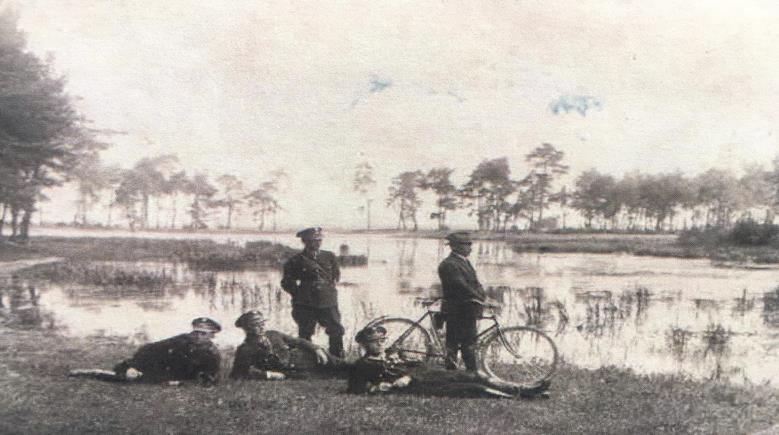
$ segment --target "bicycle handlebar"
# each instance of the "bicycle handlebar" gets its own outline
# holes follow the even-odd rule
[[[443,299],[442,297],[432,297],[430,298],[416,298],[417,301],[423,306],[427,307],[434,304],[439,301]]]
[[[415,299],[423,306],[427,307],[436,303],[444,299],[441,297],[437,297],[423,298],[419,297]],[[490,309],[498,309],[502,308],[502,305],[493,302],[489,302],[473,301],[473,302],[477,303],[485,308]]]

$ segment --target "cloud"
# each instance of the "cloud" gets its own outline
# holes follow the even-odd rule
[[[596,98],[591,96],[575,95],[564,95],[559,97],[560,98],[550,104],[550,108],[553,114],[557,115],[563,113],[569,113],[572,111],[577,111],[581,116],[586,116],[588,110],[593,109],[602,109],[602,103]]]

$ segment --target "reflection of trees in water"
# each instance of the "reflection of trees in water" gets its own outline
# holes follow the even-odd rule
[[[639,287],[634,290],[625,291],[616,299],[612,292],[607,290],[587,291],[576,294],[576,301],[585,304],[585,311],[584,322],[577,325],[577,330],[588,335],[599,337],[608,332],[610,336],[614,336],[622,327],[625,321],[633,317],[636,326],[640,326],[646,319],[649,306],[650,294],[646,288]]]
[[[771,327],[779,327],[779,286],[771,291],[763,294],[763,319],[765,324]]]
[[[249,283],[237,279],[233,276],[228,279],[219,280],[214,275],[205,285],[193,286],[194,293],[208,302],[209,306],[212,310],[225,311],[238,311],[243,312],[254,309],[258,309],[266,313],[271,313],[281,308],[284,292],[279,286],[275,286],[269,282],[261,284],[255,282]]]
[[[702,360],[706,360],[707,356],[713,358],[715,366],[710,377],[713,380],[718,380],[722,378],[724,373],[724,368],[730,348],[730,342],[732,335],[730,331],[725,329],[721,324],[709,324],[702,334],[702,340],[704,347]]]
[[[701,312],[706,314],[710,314],[712,312],[718,312],[720,308],[720,303],[716,300],[708,298],[694,298],[692,299],[695,309],[696,319]]]
[[[735,299],[735,303],[733,307],[733,313],[742,317],[748,312],[753,310],[755,305],[755,301],[754,297],[750,298],[747,297],[747,290],[745,287],[742,291],[742,296]]]
[[[513,250],[509,249],[506,243],[496,242],[477,242],[476,257],[476,263],[483,264],[491,264],[504,265],[508,263],[512,260]]]
[[[0,305],[2,316],[10,325],[25,328],[36,328],[55,329],[57,326],[53,315],[49,312],[41,309],[39,305],[40,295],[35,286],[31,282],[24,283],[19,277],[14,275],[0,286]],[[7,297],[7,302],[2,301]]]
[[[691,337],[693,336],[693,332],[685,328],[671,327],[666,333],[665,337],[667,346],[676,360],[680,362],[684,360],[686,356],[687,347]]]
[[[557,334],[564,330],[569,320],[568,314],[564,304],[556,300],[548,301],[544,289],[539,287],[512,288],[508,286],[490,286],[485,289],[488,297],[501,305],[501,317],[512,323],[516,322],[532,326],[546,331],[553,330]]]
[[[418,240],[415,238],[409,240],[405,239],[397,240],[396,243],[398,254],[398,263],[397,278],[408,278],[414,276],[416,251],[418,246]]]
[[[693,331],[688,328],[671,327],[667,330],[665,335],[667,347],[673,357],[680,363],[691,357],[695,360],[695,368],[704,372],[709,371],[707,377],[712,380],[719,380],[737,371],[735,368],[729,369],[726,366],[730,353],[730,344],[734,333],[727,329],[723,325],[710,323],[705,330],[698,332]],[[696,335],[700,337],[700,347],[694,350],[690,349],[692,338]],[[711,368],[705,365],[711,363]]]

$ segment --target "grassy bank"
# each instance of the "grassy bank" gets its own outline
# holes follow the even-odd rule
[[[193,385],[167,386],[110,384],[97,381],[68,379],[65,375],[70,368],[108,367],[132,353],[133,347],[116,338],[68,339],[52,331],[22,330],[0,325],[0,433],[287,433],[380,432],[403,433],[417,432],[450,433],[746,433],[767,428],[775,423],[779,407],[779,392],[763,387],[746,388],[717,384],[704,384],[668,376],[647,377],[616,369],[586,370],[565,366],[555,380],[550,399],[537,401],[433,398],[402,396],[378,397],[356,397],[343,394],[345,382],[336,380],[290,381],[269,383],[224,381],[217,386],[206,388]],[[225,351],[228,366],[232,355]]]
[[[237,270],[255,267],[277,267],[296,250],[286,246],[263,241],[253,242],[243,247],[207,240],[135,238],[127,237],[96,238],[84,237],[33,237],[28,246],[0,243],[0,261],[40,257],[58,257],[81,260],[116,261],[182,261],[197,269],[212,270]],[[584,253],[608,254],[613,253],[622,253],[635,255],[683,258],[708,258],[717,262],[736,265],[741,264],[754,265],[779,263],[779,249],[768,246],[742,246],[683,241],[671,234],[574,233],[564,234],[540,233],[482,233],[476,231],[473,235],[475,240],[499,240],[508,242],[516,252]],[[435,231],[405,232],[388,231],[380,234],[400,237],[443,238],[446,233]],[[360,256],[359,262],[346,261],[344,265],[363,265],[366,259]]]
[[[208,240],[137,238],[127,237],[93,238],[87,237],[33,237],[27,245],[5,243],[0,250],[0,261],[39,257],[58,257],[72,260],[89,261],[177,261],[184,262],[197,269],[214,270],[248,269],[254,267],[280,267],[284,261],[298,251],[284,245],[263,241],[252,242],[245,247]]]

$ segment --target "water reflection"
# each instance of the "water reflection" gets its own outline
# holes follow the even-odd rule
[[[564,359],[583,366],[621,365],[643,372],[679,372],[702,378],[739,378],[761,383],[779,376],[779,357],[776,352],[779,322],[779,270],[750,271],[712,268],[706,261],[608,255],[514,253],[501,242],[478,242],[474,246],[473,262],[489,296],[503,305],[500,315],[502,325],[531,324],[554,335]],[[95,285],[94,279],[63,282],[31,281],[11,286],[5,282],[0,302],[6,308],[11,302],[10,294],[15,294],[14,306],[40,307],[38,318],[47,313],[73,335],[90,335],[98,331],[146,340],[164,338],[185,329],[190,318],[208,314],[226,325],[216,342],[222,346],[233,346],[241,342],[243,333],[230,326],[240,313],[253,308],[265,311],[274,329],[295,332],[288,295],[279,287],[280,273],[276,270],[236,272],[194,272],[182,265],[167,263],[103,263],[89,265],[90,270],[101,270],[110,278],[102,285]],[[370,245],[371,259],[367,267],[344,268],[338,297],[348,338],[369,320],[383,314],[417,318],[424,312],[415,302],[417,297],[440,294],[436,267],[449,250],[440,240],[340,235],[323,248],[337,251],[340,244],[348,244],[351,253],[363,253]],[[144,276],[160,285],[133,283],[130,275]],[[327,340],[321,330],[315,339],[322,344]],[[30,283],[36,289],[33,298],[29,291]],[[120,285],[111,279],[123,275]]]
[[[55,329],[54,317],[49,313],[41,310],[39,302],[41,296],[35,286],[31,283],[23,281],[19,276],[14,275],[5,279],[0,286],[0,312],[4,321],[16,327],[29,328]]]

